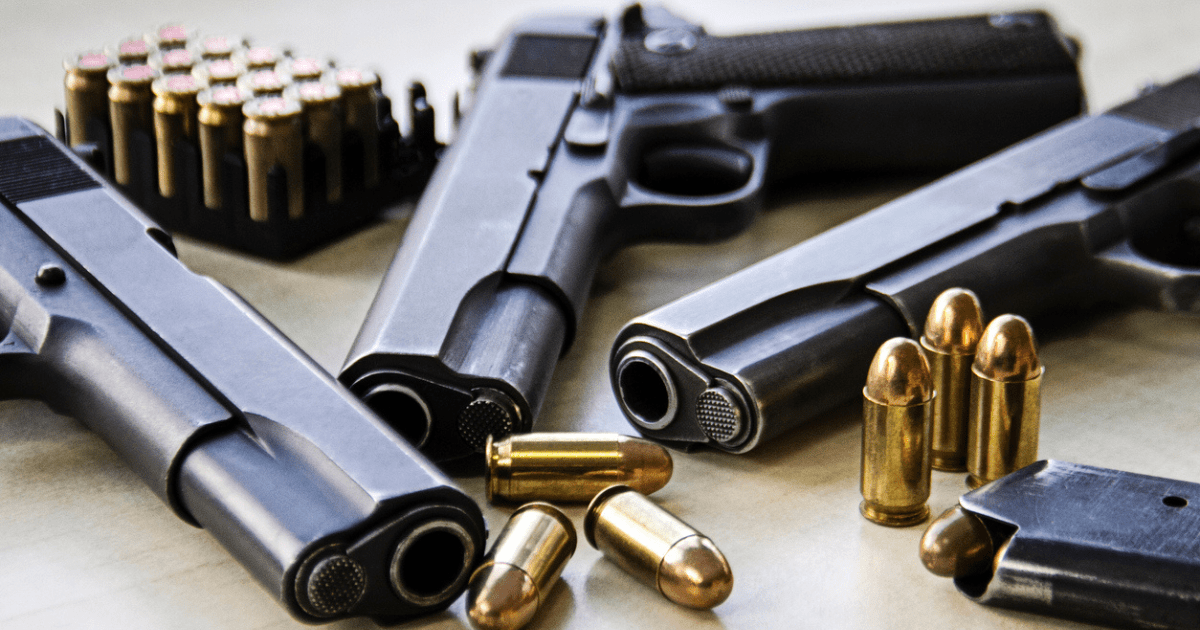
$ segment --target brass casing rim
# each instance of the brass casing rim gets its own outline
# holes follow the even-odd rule
[[[594,548],[598,548],[594,535],[599,513],[604,503],[614,496],[634,490],[631,487],[623,485],[613,485],[603,490],[595,496],[589,504],[584,520],[583,526],[585,538],[590,545]]]

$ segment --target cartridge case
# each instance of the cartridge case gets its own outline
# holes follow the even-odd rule
[[[198,111],[197,94],[207,86],[190,74],[173,74],[163,76],[153,82],[152,88],[155,98],[153,102],[159,191],[164,198],[175,197],[179,177],[174,159],[176,143],[183,141],[197,142],[198,136]]]
[[[67,134],[69,145],[73,147],[84,143],[105,141],[104,137],[94,137],[88,133],[88,122],[94,119],[108,121],[108,73],[115,63],[113,58],[101,51],[87,51],[64,61],[65,78],[64,79]]]
[[[267,46],[254,46],[235,51],[231,57],[251,70],[264,69],[271,69],[284,58],[282,51],[278,48]]]
[[[667,599],[684,606],[700,609],[707,609],[717,606],[728,598],[734,585],[732,571],[724,556],[711,540],[641,494],[626,486],[611,486],[593,498],[586,515],[584,526],[585,537],[591,545],[628,572],[657,588]]]
[[[235,85],[239,78],[246,72],[246,68],[241,64],[231,59],[218,59],[197,64],[192,71],[193,76],[205,81],[211,86],[222,84]]]
[[[144,38],[147,42],[161,50],[175,49],[186,47],[192,34],[188,30],[183,24],[165,24],[146,34]]]
[[[133,156],[132,151],[134,133],[145,133],[150,139],[154,137],[152,82],[158,78],[159,73],[147,65],[113,67],[107,74],[110,86],[108,92],[110,123],[112,131],[112,157],[114,178],[118,184],[127,185],[131,182]]]
[[[119,65],[138,65],[147,63],[149,57],[158,50],[142,37],[131,37],[122,40],[114,46],[106,47],[105,52],[110,56],[116,59]]]
[[[1038,358],[1032,329],[1027,321],[1017,315],[1003,315],[992,321],[983,333],[972,368],[971,410],[968,441],[968,487],[973,489],[1034,463],[1037,459],[1040,425],[1040,388],[1044,367]]]
[[[931,307],[920,342],[929,362],[934,389],[937,394],[932,406],[931,465],[934,470],[961,472],[966,470],[968,421],[970,410],[971,367],[977,346],[983,330],[983,318],[978,299],[972,291],[960,288],[951,288],[940,294]]]
[[[577,545],[577,538],[573,524],[560,510],[546,503],[528,503],[514,512],[490,551],[470,578],[466,605],[468,616],[474,625],[482,630],[514,630],[527,624],[534,616],[560,576],[563,568],[573,555]]]
[[[371,71],[355,68],[341,68],[334,73],[334,79],[343,92],[343,101],[344,129],[348,132],[353,133],[361,140],[362,154],[362,175],[364,187],[369,188],[377,186],[380,179],[379,168],[378,107],[379,96],[378,87],[380,83],[378,75]]]
[[[192,45],[192,49],[201,59],[206,60],[229,59],[235,51],[241,47],[241,39],[233,37],[220,35],[207,35],[196,38]]]
[[[285,92],[288,97],[299,101],[303,109],[305,141],[318,147],[324,157],[326,200],[331,203],[338,203],[342,197],[342,141],[341,90],[335,84],[316,81],[308,81],[290,86]]]
[[[330,68],[328,63],[314,57],[289,57],[276,64],[276,69],[290,75],[295,82],[314,81],[319,80]]]
[[[174,48],[172,49],[162,50],[150,56],[147,63],[164,74],[190,73],[200,58],[187,48]]]
[[[277,97],[265,97],[252,100],[243,106],[243,139],[248,179],[249,213],[252,220],[262,222],[270,220],[269,199],[269,174],[278,166],[284,175],[288,218],[295,219],[304,216],[302,107],[298,101]]]
[[[601,491],[612,485],[625,485],[643,494],[650,494],[664,487],[671,477],[673,464],[670,454],[661,446],[641,439],[615,434],[569,433],[533,433],[511,435],[498,441],[488,437],[485,449],[487,498],[489,502],[541,500],[563,502],[588,502]]]
[[[248,97],[235,86],[225,85],[207,89],[197,95],[198,111],[198,131],[201,161],[204,203],[206,207],[216,210],[223,208],[226,202],[222,175],[225,156],[230,153],[241,153],[243,149],[243,118],[242,109]]]
[[[262,96],[281,95],[286,88],[292,83],[290,76],[270,68],[250,69],[236,81],[239,88],[258,97]]]
[[[932,402],[935,396],[928,362],[919,345],[910,339],[894,338],[880,346],[871,364],[863,391],[864,403],[861,473],[862,515],[873,522],[888,526],[907,526],[922,522],[930,515],[927,501],[930,495],[931,469],[930,441]]]

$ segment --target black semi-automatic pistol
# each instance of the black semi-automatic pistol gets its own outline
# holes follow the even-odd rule
[[[1200,75],[1194,74],[1154,89],[1110,111],[1069,121],[627,323],[617,337],[610,360],[610,380],[628,420],[645,436],[686,447],[705,444],[736,453],[747,452],[776,435],[856,397],[876,348],[891,336],[918,336],[935,297],[951,286],[974,290],[987,313],[1013,313],[1030,318],[1110,302],[1200,313]]]
[[[361,615],[392,621],[443,609],[465,588],[470,572],[482,555],[487,531],[478,506],[245,302],[223,286],[189,271],[176,259],[171,238],[65,147],[29,121],[0,117],[0,398],[36,398],[84,423],[103,438],[181,519],[207,529],[291,614],[308,623]]]
[[[576,331],[596,268],[605,255],[624,245],[648,240],[710,241],[737,233],[753,219],[770,184],[830,172],[947,172],[1080,112],[1082,99],[1074,46],[1044,13],[1024,13],[720,37],[660,9],[633,7],[611,22],[594,17],[550,17],[522,22],[482,61],[473,103],[453,144],[430,181],[339,378],[398,431],[436,461],[481,452],[487,437],[529,431],[558,358],[567,350]]]

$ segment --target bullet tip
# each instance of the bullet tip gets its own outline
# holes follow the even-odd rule
[[[480,630],[514,630],[527,624],[533,617],[539,607],[539,596],[536,585],[525,572],[509,564],[500,563],[481,566],[471,578],[467,602],[467,614],[473,625]]]
[[[942,577],[961,577],[984,574],[991,570],[995,551],[992,539],[983,522],[976,516],[956,505],[933,521],[926,530],[920,542],[919,556],[923,564],[930,572]]]
[[[1024,318],[1010,314],[997,317],[986,327],[977,349],[974,369],[979,375],[994,381],[1025,381],[1038,377],[1042,372],[1042,365],[1038,358],[1036,344],[1031,326]]]
[[[962,288],[951,288],[941,293],[935,300],[929,311],[925,324],[922,343],[926,348],[944,354],[967,355],[974,353],[983,331],[982,311],[977,296],[969,290]]]
[[[697,609],[710,609],[724,602],[731,594],[733,583],[732,571],[726,559],[716,546],[706,536],[692,535],[681,540],[671,547],[659,565],[657,583],[662,594],[675,603]]]
[[[906,406],[928,402],[933,396],[932,378],[929,365],[924,353],[916,342],[905,338],[894,338],[883,343],[877,351],[869,369],[864,392],[867,398],[877,403],[890,406]]]

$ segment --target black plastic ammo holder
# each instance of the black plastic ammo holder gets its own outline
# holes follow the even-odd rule
[[[177,194],[172,198],[161,197],[158,188],[155,137],[142,131],[133,131],[133,166],[131,184],[124,187],[113,180],[111,124],[96,117],[87,124],[104,126],[104,146],[82,145],[75,149],[132,201],[165,229],[262,257],[279,260],[295,258],[359,228],[392,204],[419,196],[434,169],[442,147],[434,135],[434,112],[425,99],[425,88],[419,83],[413,83],[410,90],[411,133],[404,137],[392,115],[390,98],[380,95],[378,113],[380,184],[370,189],[364,188],[362,140],[349,130],[343,132],[343,192],[341,201],[333,205],[326,200],[324,155],[318,147],[306,142],[304,152],[304,216],[294,219],[288,217],[286,183],[283,169],[277,166],[269,175],[269,220],[260,222],[249,217],[247,171],[244,155],[232,153],[225,154],[223,175],[224,207],[217,211],[204,205],[199,144],[186,139],[176,143],[174,154],[177,177]],[[56,109],[56,136],[66,142],[66,117]]]

